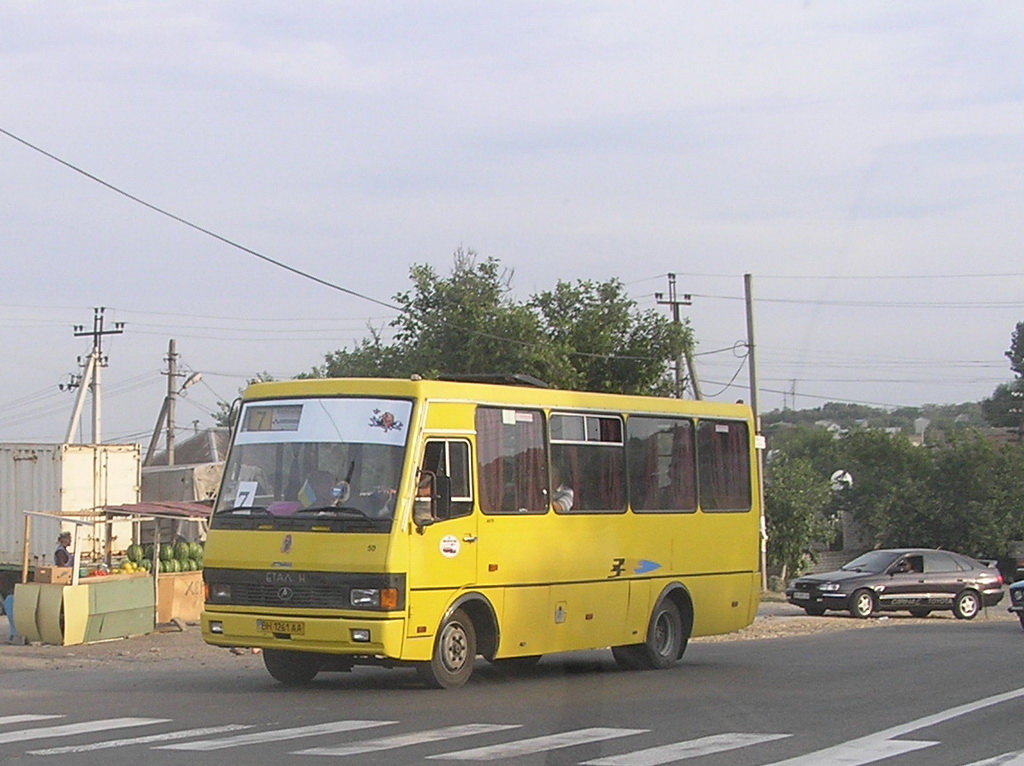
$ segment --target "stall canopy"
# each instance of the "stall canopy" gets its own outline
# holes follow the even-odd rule
[[[109,514],[122,515],[150,516],[160,518],[202,520],[209,519],[213,507],[207,504],[181,501],[149,501],[145,502],[103,507],[103,511]]]

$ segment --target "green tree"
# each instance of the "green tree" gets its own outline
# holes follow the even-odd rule
[[[528,374],[561,388],[650,394],[670,391],[666,363],[693,342],[689,326],[674,323],[653,311],[639,311],[618,281],[558,283],[554,290],[541,293],[522,303],[512,296],[512,273],[493,258],[481,258],[473,251],[460,248],[454,253],[452,273],[445,277],[428,265],[414,265],[409,272],[413,288],[393,297],[401,312],[390,324],[394,331],[394,342],[385,344],[379,331],[351,350],[337,350],[326,355],[324,363],[305,374],[316,377],[375,376],[393,377],[486,374]]]
[[[853,476],[853,485],[838,494],[837,501],[864,528],[873,544],[883,547],[899,544],[908,525],[929,515],[931,462],[928,452],[912,444],[905,436],[881,431],[862,430],[852,432],[838,442],[839,456],[843,468]]]
[[[1024,322],[1018,322],[1011,335],[1010,348],[1003,354],[1010,360],[1010,369],[1016,376],[1013,382],[1000,384],[989,398],[983,400],[981,404],[986,419],[992,426],[1017,428],[1018,441],[1024,440]]]
[[[907,520],[893,537],[896,544],[949,548],[980,557],[997,557],[1005,553],[1007,520],[1005,511],[996,500],[997,487],[995,480],[999,458],[992,444],[977,434],[957,434],[945,448],[934,452],[932,474],[929,484],[930,501],[923,517],[917,520]]]
[[[799,574],[813,555],[812,544],[817,543],[829,544],[835,535],[835,526],[827,513],[832,492],[828,479],[817,471],[811,461],[804,457],[791,457],[778,452],[769,463],[766,473],[765,500],[765,514],[768,537],[767,556],[769,568],[779,571],[781,580],[785,581],[790,574]]]
[[[542,292],[532,298],[529,305],[539,313],[544,333],[557,355],[551,382],[561,388],[643,394],[671,394],[673,383],[666,376],[666,359],[676,359],[687,350],[692,350],[693,338],[688,322],[676,324],[654,310],[638,311],[636,303],[627,296],[620,281],[614,279],[602,283],[579,281],[573,284],[559,281],[554,290]]]

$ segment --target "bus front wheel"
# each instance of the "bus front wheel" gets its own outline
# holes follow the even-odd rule
[[[438,633],[430,661],[421,663],[417,667],[418,673],[427,686],[434,688],[456,688],[466,683],[473,670],[476,654],[476,633],[472,621],[463,610],[457,609],[444,621]]]
[[[321,659],[312,654],[283,650],[265,649],[262,653],[265,666],[270,675],[276,680],[288,686],[301,686],[310,683],[320,671],[322,663]]]
[[[663,669],[670,667],[678,661],[684,650],[689,637],[684,629],[683,620],[678,606],[670,599],[666,598],[661,601],[652,614],[648,628],[646,641],[641,644],[613,647],[612,651],[617,664],[621,667],[632,670]]]

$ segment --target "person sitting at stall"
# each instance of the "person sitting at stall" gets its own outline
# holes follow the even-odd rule
[[[68,549],[71,544],[71,532],[62,532],[57,539],[57,547],[54,553],[54,564],[58,567],[73,567],[73,555]]]

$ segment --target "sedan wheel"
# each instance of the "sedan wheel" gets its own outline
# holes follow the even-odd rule
[[[869,590],[865,589],[861,589],[854,592],[850,599],[850,611],[853,616],[861,619],[865,619],[871,616],[875,610],[875,599],[874,594]]]
[[[953,609],[954,614],[958,619],[971,620],[977,615],[981,608],[979,596],[975,591],[965,590],[958,594],[954,600]]]

